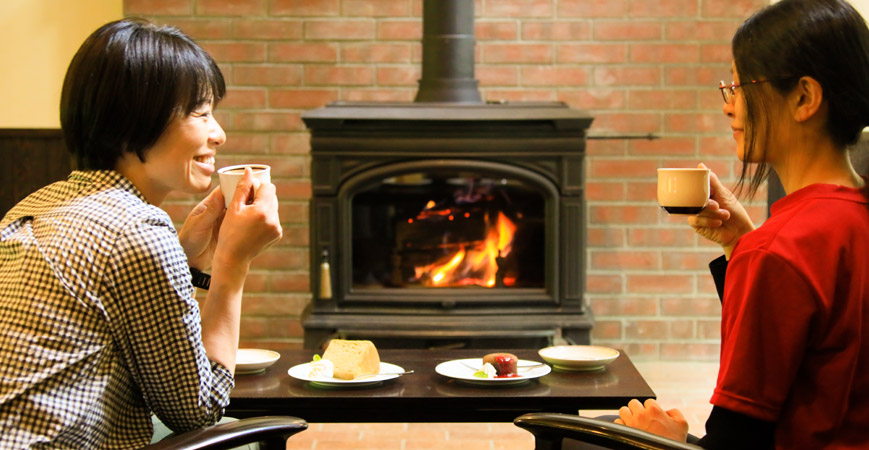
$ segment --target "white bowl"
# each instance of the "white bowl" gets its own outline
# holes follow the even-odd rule
[[[552,364],[555,369],[571,371],[578,371],[599,370],[616,359],[619,355],[619,351],[606,347],[583,345],[561,345],[548,347],[538,351],[539,355],[548,363]]]
[[[268,367],[275,363],[280,357],[279,353],[270,350],[258,349],[238,349],[235,374],[248,374],[257,373],[263,371]]]

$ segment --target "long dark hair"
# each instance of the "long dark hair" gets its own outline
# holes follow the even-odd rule
[[[91,34],[80,47],[68,68],[61,93],[60,118],[67,149],[74,154],[80,169],[113,169],[123,152],[133,152],[144,162],[148,148],[153,146],[173,118],[189,114],[205,103],[218,103],[226,93],[224,78],[215,61],[191,39],[175,28],[155,25],[140,19],[126,19],[107,23]]]
[[[863,129],[869,122],[869,32],[864,18],[845,0],[783,0],[762,9],[743,23],[733,37],[732,46],[735,67],[742,83],[752,80],[770,80],[768,84],[784,95],[795,87],[800,77],[809,76],[821,85],[829,111],[826,127],[832,140],[839,148],[845,149],[856,143]],[[751,171],[750,160],[766,161],[764,150],[758,151],[758,135],[770,137],[769,129],[767,101],[761,91],[751,86],[742,90],[746,105],[745,144],[744,163],[738,186],[743,187]],[[749,195],[753,195],[769,174],[769,166],[761,162],[750,178]],[[765,149],[768,143],[761,143],[760,148]]]

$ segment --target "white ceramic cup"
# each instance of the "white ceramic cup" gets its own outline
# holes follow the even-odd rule
[[[228,208],[236,190],[237,183],[243,178],[246,166],[252,169],[254,178],[263,183],[270,183],[270,166],[262,164],[242,164],[238,165],[229,166],[218,169],[218,174],[220,187],[225,198],[225,205]]]
[[[705,208],[710,195],[710,170],[699,168],[660,168],[656,170],[658,175],[657,190],[657,199],[661,207],[670,214],[697,214]]]

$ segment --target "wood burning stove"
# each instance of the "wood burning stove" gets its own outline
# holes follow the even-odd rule
[[[593,318],[583,299],[585,279],[584,155],[586,132],[593,118],[561,103],[482,103],[473,76],[473,0],[424,1],[423,76],[415,103],[361,103],[337,102],[302,115],[311,133],[311,173],[313,196],[310,209],[311,283],[315,293],[303,316],[306,348],[316,348],[332,337],[372,339],[379,347],[542,347],[560,335],[571,342],[588,343]]]

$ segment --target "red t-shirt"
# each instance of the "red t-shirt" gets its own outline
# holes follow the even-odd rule
[[[773,205],[770,217],[763,226],[741,238],[728,264],[722,314],[722,341],[720,370],[712,404],[759,419],[776,422],[776,449],[844,449],[869,448],[869,209],[860,190],[831,185],[820,184],[809,186],[787,196]]]

